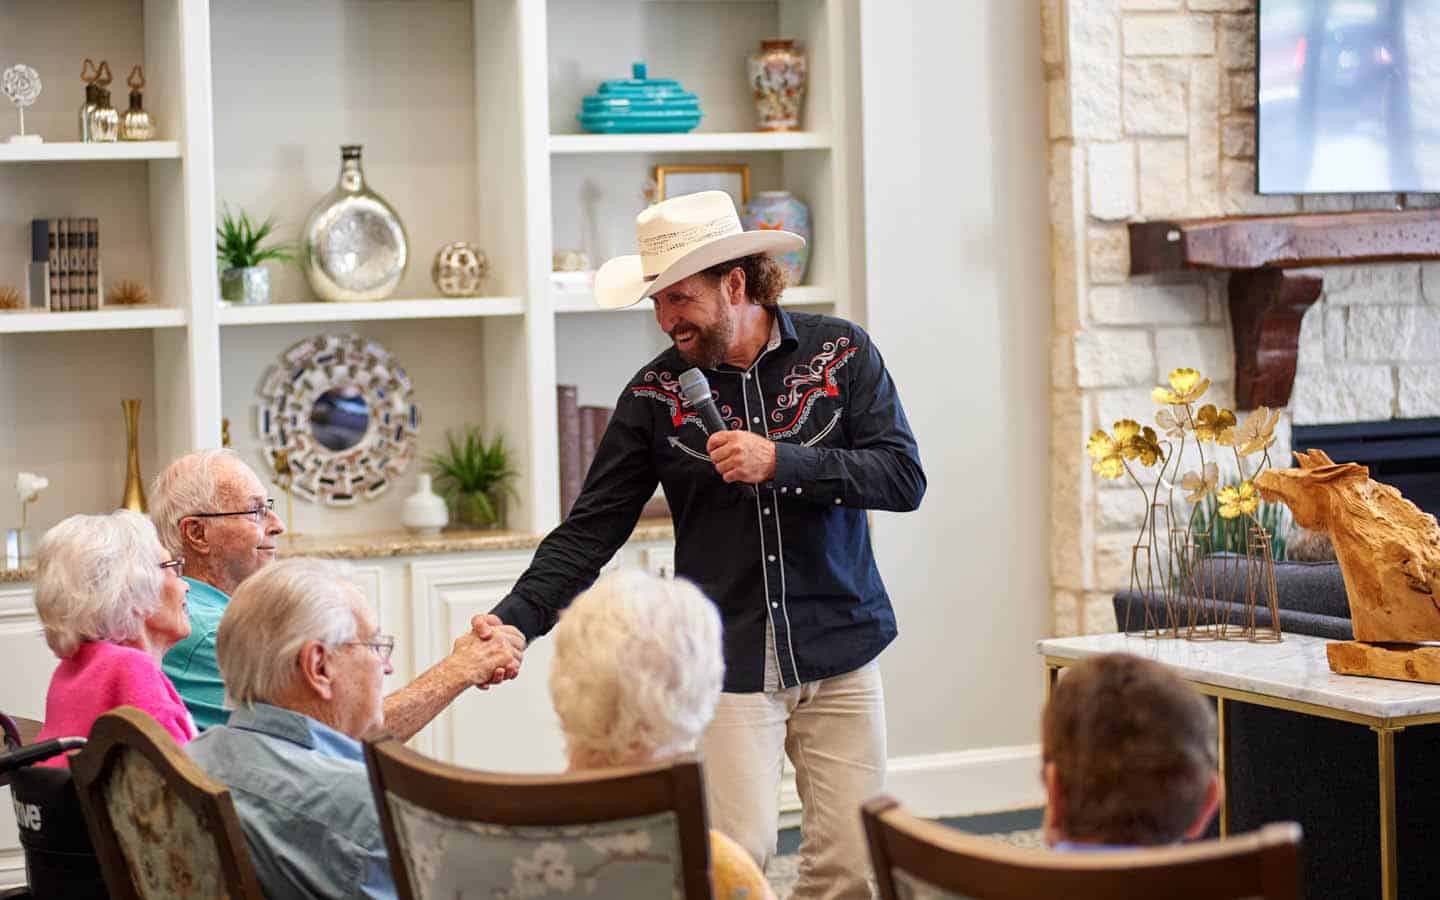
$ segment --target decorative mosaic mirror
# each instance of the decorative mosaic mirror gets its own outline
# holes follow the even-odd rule
[[[382,344],[356,335],[323,334],[294,343],[260,378],[256,427],[263,449],[279,483],[287,484],[296,497],[333,506],[345,506],[380,495],[411,464],[421,415],[408,376]]]

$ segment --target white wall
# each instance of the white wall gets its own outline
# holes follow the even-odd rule
[[[1033,642],[1048,631],[1048,344],[1050,309],[1044,110],[1038,4],[1001,0],[888,2],[861,0],[868,325],[897,383],[917,436],[930,484],[918,513],[875,515],[877,553],[900,620],[900,637],[884,656],[891,759],[941,753],[966,765],[994,760],[997,747],[1024,790],[1038,792],[1038,762],[1033,754],[1042,700],[1041,666]],[[951,797],[953,809],[974,808],[969,797]]]

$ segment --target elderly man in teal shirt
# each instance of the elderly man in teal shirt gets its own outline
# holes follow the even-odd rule
[[[286,529],[258,476],[233,451],[223,449],[192,452],[174,461],[157,477],[151,490],[151,517],[167,550],[184,561],[183,572],[191,587],[188,602],[192,633],[166,654],[162,665],[201,730],[227,722],[226,686],[216,659],[216,634],[223,614],[240,583],[275,560],[278,540]],[[471,630],[456,639],[451,653],[407,685],[384,699],[384,722],[387,730],[404,741],[421,730],[468,686],[485,687],[517,676],[526,641],[519,631],[490,615],[474,617]]]
[[[276,562],[243,582],[221,616],[215,648],[228,693],[237,705],[227,724],[211,727],[187,746],[187,752],[208,774],[229,787],[259,881],[267,896],[305,898],[396,897],[381,824],[371,791],[360,739],[383,728],[382,678],[389,673],[394,637],[379,633],[362,593],[333,562],[300,558]]]

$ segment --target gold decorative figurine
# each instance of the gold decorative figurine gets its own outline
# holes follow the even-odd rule
[[[130,105],[126,112],[122,114],[119,123],[119,139],[125,141],[143,141],[153,139],[155,132],[155,123],[151,116],[143,107],[142,90],[146,83],[142,66],[137,64],[132,70],[127,78],[127,84],[131,89],[129,97]]]

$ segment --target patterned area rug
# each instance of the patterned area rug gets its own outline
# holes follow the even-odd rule
[[[791,853],[777,856],[772,860],[766,871],[766,875],[780,900],[787,900],[798,876],[799,854]],[[1032,849],[1041,849],[1045,846],[1041,829],[992,833],[986,836],[1023,848]]]

